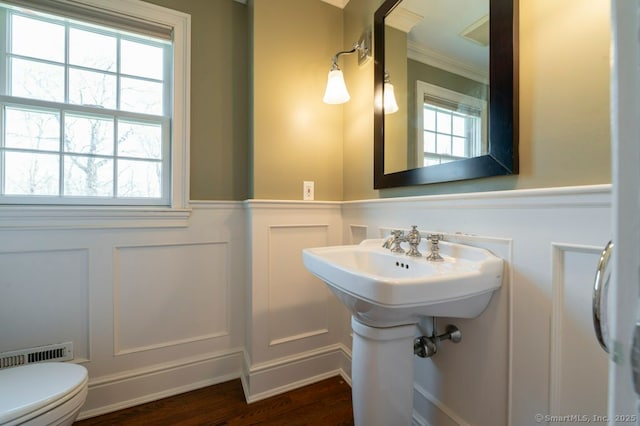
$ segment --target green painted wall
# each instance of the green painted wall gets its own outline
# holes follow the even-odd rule
[[[248,105],[248,15],[246,6],[232,0],[145,0],[151,3],[191,14],[191,124],[190,199],[195,200],[245,200],[248,196],[248,143],[250,122],[247,115]]]
[[[315,181],[315,200],[341,200],[343,196],[343,155],[343,105],[325,105],[322,101],[332,55],[343,49],[342,10],[318,0],[255,0],[249,2],[251,19],[252,65],[252,156],[251,197],[259,199],[303,199],[303,181]],[[340,62],[351,60],[357,62],[353,57],[341,58]]]
[[[520,0],[520,175],[379,191],[373,189],[373,60],[360,67],[355,57],[343,56],[340,61],[351,96],[351,101],[342,106],[325,105],[321,101],[331,58],[337,51],[349,48],[365,28],[372,27],[372,14],[383,0],[351,0],[343,10],[318,0],[249,0],[248,6],[229,0],[146,0],[153,3],[189,13],[192,17],[191,115],[191,198],[207,200],[280,199],[302,199],[302,180],[315,180],[316,200],[347,200],[414,195],[610,183],[609,77],[609,2],[605,0],[584,1],[580,0]]]

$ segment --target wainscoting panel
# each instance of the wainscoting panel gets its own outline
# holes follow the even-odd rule
[[[592,419],[596,416],[605,417],[607,413],[608,385],[608,358],[595,339],[592,312],[592,295],[595,273],[600,256],[604,247],[582,246],[570,244],[554,243],[552,249],[553,284],[551,346],[550,405],[552,415],[582,414]],[[606,422],[591,421],[592,424],[606,424]]]
[[[423,232],[441,232],[448,239],[487,248],[508,261],[508,284],[495,294],[487,310],[477,318],[468,320],[438,318],[439,329],[450,322],[459,326],[462,332],[462,343],[445,342],[434,358],[415,361],[414,424],[449,424],[535,426],[536,415],[565,414],[581,414],[593,396],[587,387],[576,383],[578,377],[592,374],[590,369],[573,370],[584,361],[591,365],[590,359],[604,357],[590,330],[589,309],[589,287],[592,283],[598,252],[611,237],[611,187],[606,185],[591,186],[506,191],[353,201],[343,203],[344,236],[352,232],[351,224],[367,227],[368,238],[380,238],[387,235],[390,229],[408,229],[414,224]],[[420,324],[421,333],[430,331],[429,320]],[[599,389],[606,389],[606,380],[595,379],[603,382]]]
[[[240,377],[243,368],[245,255],[244,206],[239,202],[194,202],[189,209],[178,210],[145,208],[138,209],[62,208],[27,209],[30,214],[38,214],[37,218],[26,218],[12,227],[4,221],[0,229],[0,350],[10,351],[57,342],[74,341],[75,362],[86,366],[89,372],[89,392],[79,417],[84,418],[127,407],[204,386]],[[55,217],[48,221],[49,212]]]
[[[348,241],[349,244],[358,244],[367,238],[367,226],[351,224],[349,228],[350,228],[349,236]]]
[[[80,417],[87,417],[241,376],[247,401],[253,401],[339,373],[349,380],[351,330],[348,311],[303,266],[300,250],[308,246],[356,243],[365,238],[380,238],[391,228],[409,229],[414,224],[423,232],[444,232],[446,239],[489,249],[508,262],[504,284],[478,319],[438,319],[440,330],[449,322],[461,327],[462,343],[444,342],[435,358],[415,360],[414,424],[439,425],[536,426],[536,414],[571,414],[594,407],[598,398],[576,380],[589,374],[605,388],[606,374],[580,367],[583,361],[590,365],[601,364],[604,356],[590,330],[588,299],[599,251],[611,237],[611,186],[596,186],[507,191],[338,202],[254,201],[240,202],[196,202],[178,214],[180,225],[158,222],[141,224],[134,211],[103,229],[92,222],[75,227],[62,209],[50,227],[40,221],[31,228],[0,227],[0,324],[12,324],[0,329],[0,350],[12,350],[59,341],[74,341],[77,361],[89,369],[89,395]],[[425,320],[415,329],[422,334],[430,332],[430,321]]]
[[[502,287],[494,293],[488,307],[479,317],[473,319],[437,318],[438,335],[443,333],[447,324],[457,325],[462,333],[462,341],[456,345],[448,341],[443,343],[435,356],[429,359],[415,358],[414,366],[416,382],[415,394],[421,395],[415,402],[424,404],[414,405],[415,418],[421,416],[431,425],[507,424],[507,409],[509,400],[510,374],[510,328],[512,285],[513,241],[509,239],[472,235],[449,234],[443,233],[445,240],[487,249],[505,261]],[[427,318],[418,325],[420,335],[431,335],[432,322]],[[492,391],[483,392],[489,382]]]
[[[247,336],[247,354],[243,382],[247,400],[253,401],[339,373],[345,357],[345,352],[339,343],[345,327],[349,327],[344,315],[344,309],[321,281],[308,272],[302,263],[302,249],[309,247],[342,244],[341,203],[251,200],[247,202],[250,237],[250,264],[251,278],[248,283]]]
[[[90,326],[89,295],[89,250],[85,249],[53,250],[6,252],[0,253],[0,325],[0,352],[69,341],[73,342],[75,357],[86,360],[90,358],[89,334]]]
[[[228,334],[229,306],[228,242],[208,242],[195,244],[173,244],[117,247],[114,254],[115,346],[116,355],[142,351],[218,337]]]
[[[325,285],[311,275],[299,260],[302,250],[307,247],[319,247],[328,245],[328,225],[310,225],[304,226],[288,225],[270,226],[269,233],[269,328],[270,346],[318,335],[328,333],[328,301],[329,293]]]

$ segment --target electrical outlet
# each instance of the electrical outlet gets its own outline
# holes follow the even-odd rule
[[[314,200],[314,181],[303,181],[303,200],[307,201],[311,201]]]

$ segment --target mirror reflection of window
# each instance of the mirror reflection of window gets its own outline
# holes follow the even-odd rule
[[[424,166],[435,165],[466,158],[470,158],[480,155],[481,141],[480,127],[481,121],[479,112],[475,111],[469,114],[444,107],[441,107],[425,102],[424,107]]]
[[[437,165],[486,154],[487,150],[486,125],[486,101],[423,82],[417,81],[417,105],[416,112],[419,131],[416,156],[416,167]]]

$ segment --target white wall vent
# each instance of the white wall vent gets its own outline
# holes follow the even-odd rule
[[[73,359],[73,342],[62,343],[36,347],[0,353],[0,369],[40,362],[51,361],[67,361]]]

